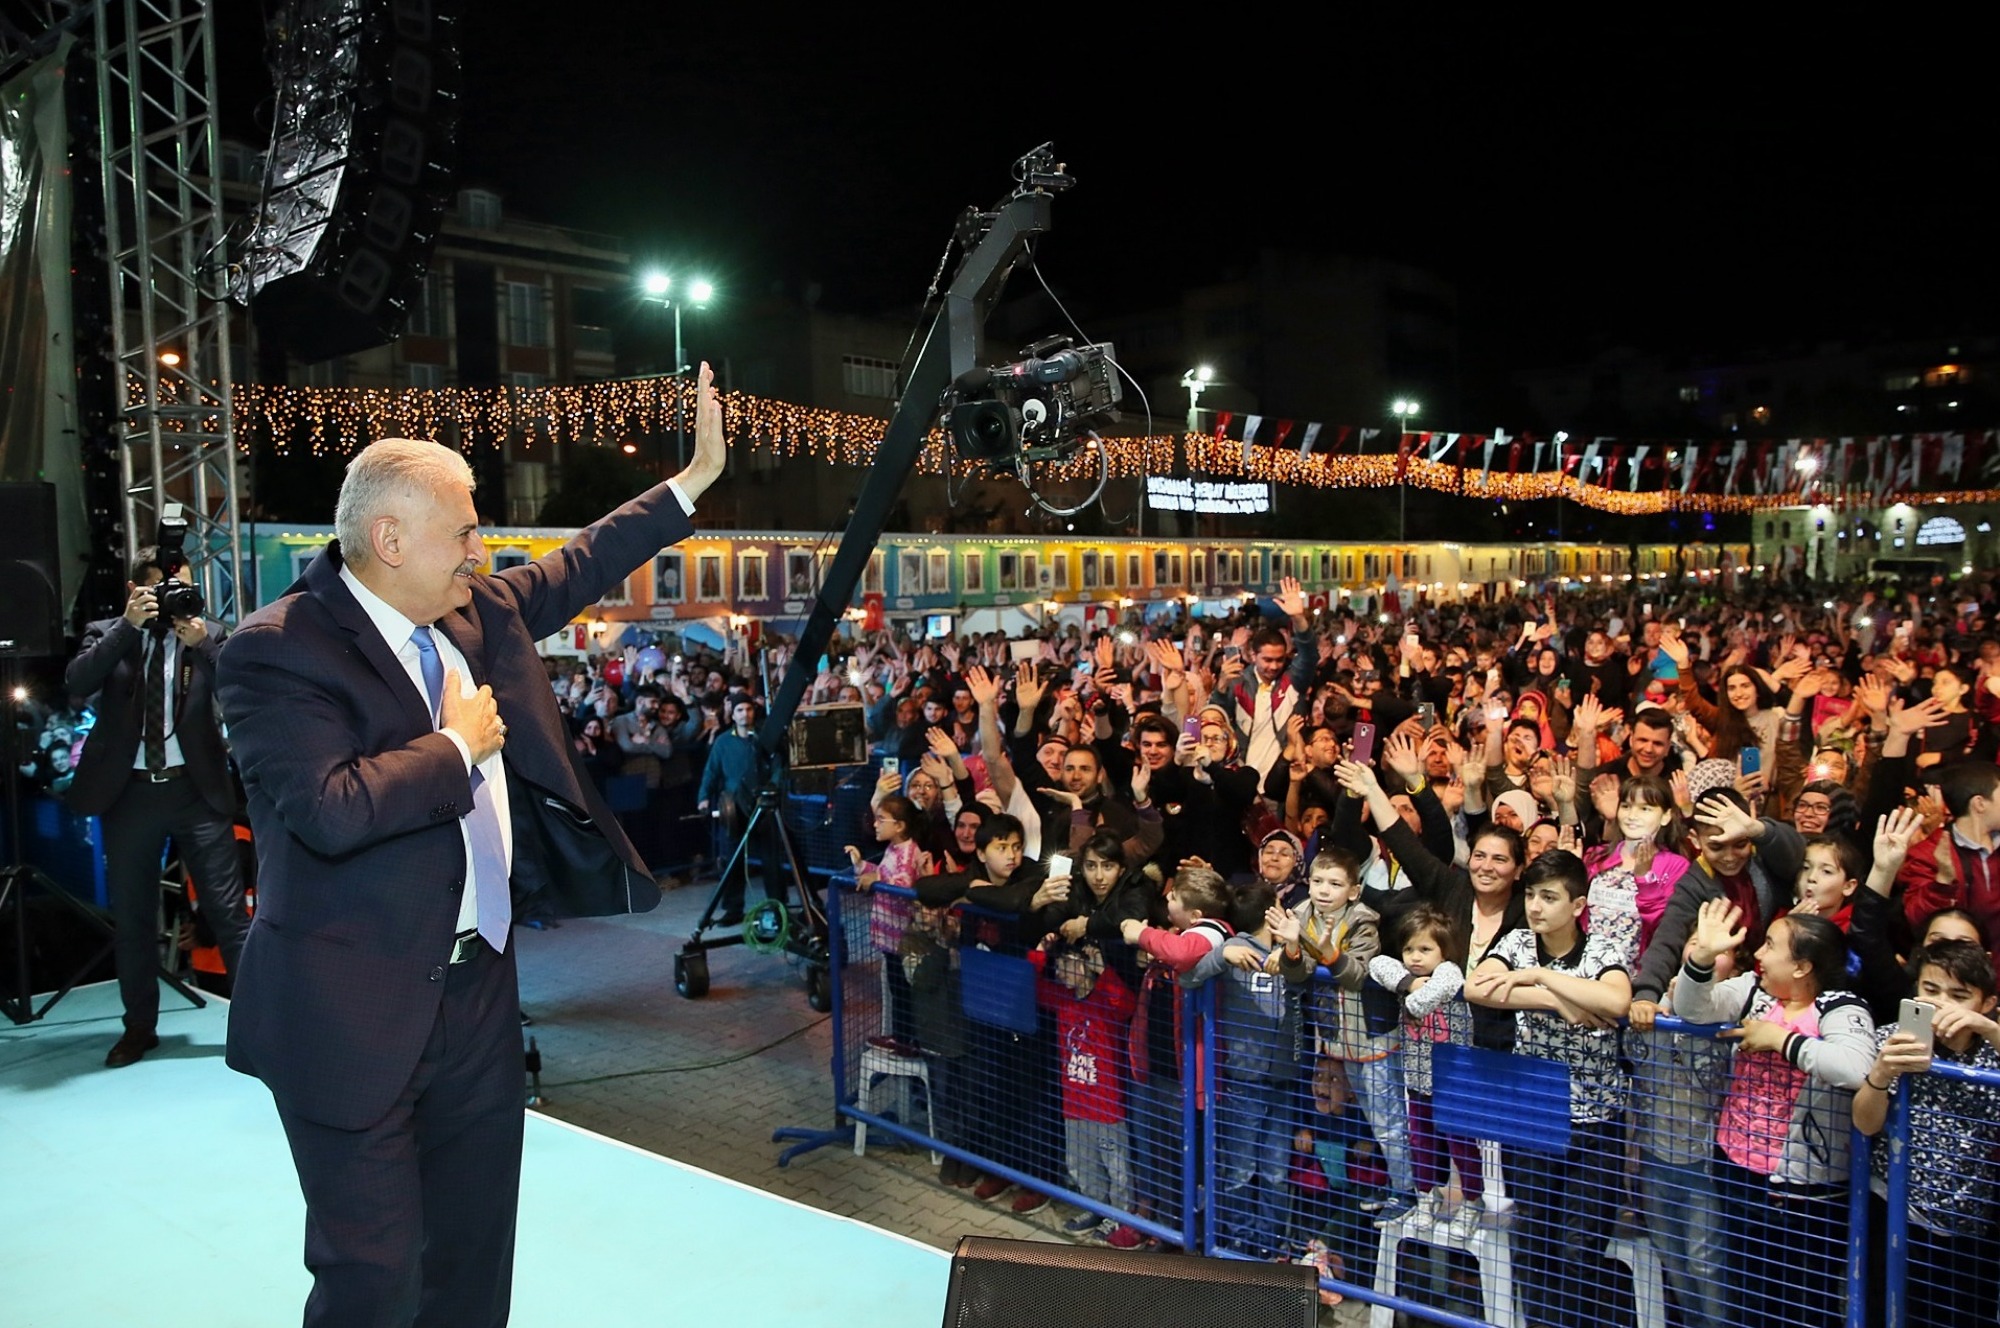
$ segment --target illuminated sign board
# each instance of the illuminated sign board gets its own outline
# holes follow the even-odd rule
[[[1267,483],[1224,482],[1151,476],[1147,480],[1147,503],[1156,510],[1219,514],[1262,514],[1271,511],[1271,485]]]
[[[1915,542],[1918,547],[1964,544],[1967,537],[1962,523],[1950,517],[1939,516],[1925,520],[1917,533]]]

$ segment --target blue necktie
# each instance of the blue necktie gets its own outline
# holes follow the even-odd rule
[[[466,821],[471,845],[477,931],[498,953],[505,950],[511,922],[511,897],[504,846],[492,793],[477,766],[470,772],[474,806]],[[415,627],[411,639],[420,653],[420,666],[434,724],[440,716],[445,671],[429,627]]]

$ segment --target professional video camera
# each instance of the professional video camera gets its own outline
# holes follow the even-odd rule
[[[164,578],[154,587],[157,615],[146,622],[146,629],[163,637],[176,620],[199,618],[205,613],[205,602],[199,588],[177,577],[188,566],[184,551],[189,524],[181,504],[167,503],[162,506],[155,540],[156,554],[154,563]]]
[[[958,376],[951,388],[949,419],[954,448],[961,459],[1012,470],[1024,462],[1065,461],[1097,426],[1117,421],[1122,392],[1110,342],[1073,346],[1068,337],[1051,336],[1024,348],[1020,362],[991,368],[977,367]]]

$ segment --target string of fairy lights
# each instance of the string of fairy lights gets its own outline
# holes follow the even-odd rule
[[[571,385],[386,389],[243,384],[233,391],[234,420],[239,441],[264,436],[280,454],[301,447],[316,456],[348,454],[378,437],[429,436],[471,452],[508,442],[525,457],[577,446],[615,447],[693,424],[693,384],[687,379],[659,377]],[[1212,434],[1103,438],[1109,473],[1119,478],[1175,473],[1181,461],[1200,474],[1320,489],[1385,489],[1400,484],[1500,503],[1561,497],[1607,513],[1635,515],[1677,511],[1732,513],[1816,503],[1865,506],[1884,496],[1863,485],[1816,485],[1769,493],[1693,493],[1671,485],[1632,492],[1557,471],[1509,473],[1387,453],[1304,453],[1289,447],[1249,446]],[[852,467],[870,466],[887,422],[879,417],[803,406],[738,391],[721,393],[731,447]],[[1899,487],[1892,497],[1921,506],[2000,502],[2000,488],[1934,489],[1915,492]],[[978,467],[956,459],[943,430],[932,429],[921,451],[920,470],[970,476]],[[1098,458],[1086,447],[1061,464],[1043,466],[1039,482],[1094,481]]]

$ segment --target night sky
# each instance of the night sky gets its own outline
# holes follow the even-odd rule
[[[727,293],[818,283],[829,308],[866,313],[907,310],[919,299],[961,207],[995,202],[1021,152],[1050,139],[1082,184],[1059,202],[1041,266],[1082,317],[1170,302],[1177,287],[1223,276],[1265,244],[1388,256],[1434,268],[1459,284],[1469,371],[1566,361],[1608,345],[1714,356],[1830,338],[1992,330],[2000,276],[1988,206],[1994,125],[1977,77],[1932,51],[1915,63],[1869,46],[1870,64],[1754,50],[1742,34],[1632,37],[1595,54],[1510,33],[1456,32],[1449,48],[1403,36],[1277,29],[1264,36],[1158,17],[1098,28],[1057,7],[962,10],[913,28],[893,11],[843,10],[844,36],[778,28],[779,11],[748,6],[725,17],[628,0],[574,7],[469,0],[463,30],[465,96],[460,180],[497,186],[520,214],[625,235],[635,257],[708,272]],[[226,132],[261,141],[251,94],[266,95],[255,27],[224,19]]]

